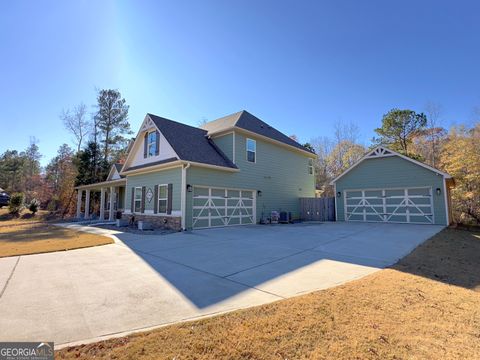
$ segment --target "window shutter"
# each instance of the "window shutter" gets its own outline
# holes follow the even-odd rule
[[[141,208],[141,213],[144,213],[145,211],[145,198],[146,188],[144,185],[142,188]]]
[[[159,155],[160,138],[160,134],[158,130],[156,132],[156,144],[155,155],[159,156],[157,155]]]
[[[167,214],[171,214],[172,212],[172,202],[173,184],[168,184],[167,204]]]
[[[132,187],[131,192],[131,212],[134,213],[134,203],[135,191],[135,187]]]
[[[158,212],[158,185],[155,185],[154,188],[154,213],[157,214]]]
[[[147,150],[148,144],[148,132],[146,132],[144,136],[144,158],[147,158],[147,152],[148,148]]]

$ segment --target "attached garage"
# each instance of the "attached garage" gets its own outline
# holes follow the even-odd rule
[[[454,183],[450,175],[439,170],[400,154],[384,147],[377,147],[338,177],[331,182],[335,186],[336,202],[336,217],[338,221],[378,222],[447,225],[451,222],[450,206],[450,190]]]
[[[256,220],[256,191],[252,190],[223,188],[213,187],[193,186],[193,206],[192,217],[194,229],[216,227],[239,225],[248,225],[255,224]]]

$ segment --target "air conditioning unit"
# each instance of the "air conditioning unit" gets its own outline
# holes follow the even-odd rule
[[[283,224],[290,223],[292,220],[292,216],[291,212],[282,211],[280,212],[279,221],[281,223],[285,223]]]

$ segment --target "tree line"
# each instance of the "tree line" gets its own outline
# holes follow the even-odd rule
[[[23,193],[27,204],[31,203],[33,199],[39,200],[41,206],[53,212],[60,212],[63,216],[73,214],[75,210],[75,186],[93,183],[106,180],[111,164],[124,161],[129,140],[128,135],[132,134],[128,118],[129,107],[118,90],[110,89],[103,89],[98,91],[94,111],[89,115],[86,105],[82,103],[70,109],[63,109],[60,114],[59,119],[72,136],[72,147],[65,143],[60,146],[56,156],[52,158],[43,170],[40,165],[41,155],[39,150],[38,141],[31,137],[30,144],[25,151],[9,150],[0,155],[0,187],[11,193]]]

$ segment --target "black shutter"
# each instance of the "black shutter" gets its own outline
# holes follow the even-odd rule
[[[167,204],[167,214],[171,214],[172,212],[172,202],[173,184],[168,184]]]
[[[134,213],[134,203],[135,191],[135,187],[132,187],[131,192],[131,212]]]
[[[141,208],[141,213],[144,213],[145,211],[145,199],[146,189],[144,185],[142,188]]]
[[[154,188],[154,213],[157,214],[158,212],[158,185],[155,185]]]
[[[158,156],[159,154],[160,138],[160,134],[158,130],[156,132],[156,144],[155,155]]]
[[[147,152],[148,148],[147,150],[148,144],[148,132],[146,132],[144,136],[144,158],[147,158]]]

